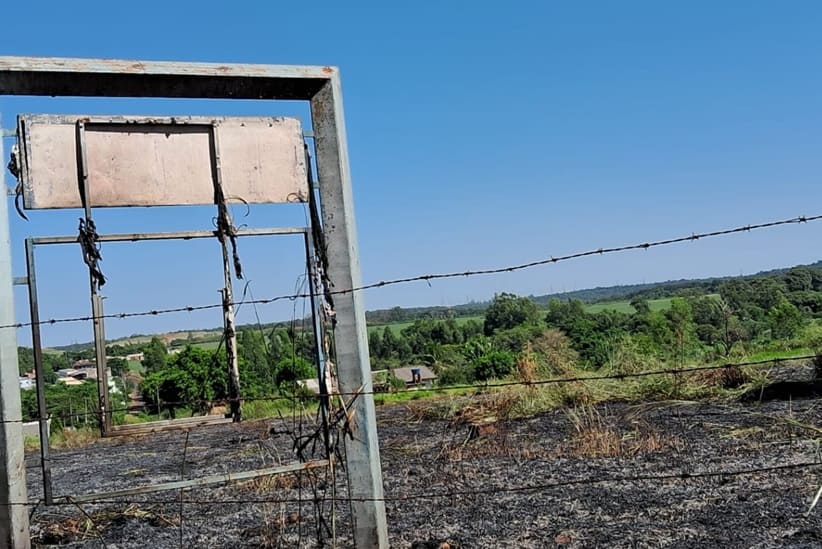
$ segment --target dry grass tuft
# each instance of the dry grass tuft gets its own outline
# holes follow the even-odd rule
[[[607,423],[595,408],[588,406],[583,406],[570,409],[565,413],[574,428],[574,434],[572,438],[572,453],[577,456],[592,457],[609,457],[621,455],[623,451],[623,442],[621,434],[611,425]]]
[[[524,353],[517,359],[516,368],[517,366],[517,377],[518,381],[528,384],[534,383],[538,378],[538,366],[536,358],[529,343]]]
[[[530,344],[528,350],[535,359],[538,367],[537,374],[542,378],[569,375],[574,371],[579,361],[579,355],[573,348],[569,339],[563,332],[557,329],[547,329]]]
[[[278,491],[289,490],[297,488],[299,482],[296,475],[284,474],[275,474],[271,475],[267,475],[254,478],[238,483],[237,487],[244,491],[260,495],[270,494]]]
[[[429,420],[436,420],[451,419],[458,415],[462,409],[470,400],[463,396],[445,395],[411,402],[405,405],[410,419],[417,422]]]
[[[241,534],[248,544],[265,549],[273,549],[288,546],[284,537],[287,526],[291,526],[303,522],[303,516],[296,512],[287,512],[284,504],[281,504],[278,509],[271,505],[264,506],[262,510],[262,522],[261,526],[252,527],[245,530]]]
[[[692,380],[696,383],[713,387],[718,387],[724,389],[736,389],[750,382],[751,380],[747,373],[737,366],[729,366],[729,367],[711,370],[706,370],[693,374]]]
[[[642,454],[660,452],[669,449],[681,450],[683,446],[682,442],[675,438],[662,435],[645,424],[635,422],[631,430],[624,432],[601,414],[596,408],[589,406],[571,408],[565,413],[571,423],[574,431],[567,453],[581,457],[605,457],[634,456]]]
[[[478,392],[469,396],[452,396],[423,400],[411,403],[407,407],[410,418],[415,421],[436,420],[449,420],[453,426],[467,424],[494,421],[516,417],[515,411],[522,398],[522,393],[532,393],[536,388],[511,387],[486,393]]]
[[[132,504],[121,510],[112,510],[102,511],[78,518],[72,517],[66,518],[60,521],[44,524],[38,535],[31,540],[39,545],[60,545],[79,541],[99,539],[103,532],[113,525],[132,519],[143,521],[155,526],[179,527],[179,518],[167,518],[151,509]]]
[[[50,441],[51,448],[75,449],[88,446],[99,440],[100,436],[97,430],[83,428],[81,429],[64,428],[64,429],[53,434]]]

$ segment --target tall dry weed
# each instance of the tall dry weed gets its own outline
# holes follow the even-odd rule
[[[593,406],[581,406],[567,410],[566,415],[573,427],[573,434],[567,451],[572,455],[591,458],[629,456],[664,451],[670,449],[681,450],[684,443],[673,437],[667,437],[648,426],[636,423],[627,431],[622,430]]]

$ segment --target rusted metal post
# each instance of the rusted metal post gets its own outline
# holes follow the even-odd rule
[[[330,407],[329,390],[329,376],[327,357],[325,346],[325,329],[318,291],[320,285],[318,280],[317,259],[310,234],[306,233],[304,240],[306,252],[308,278],[310,295],[313,333],[316,351],[319,398],[319,406],[323,430],[324,444],[327,458],[332,459],[332,454],[328,426],[328,419]],[[312,187],[309,192],[314,192]]]
[[[14,327],[0,328],[0,546],[12,549],[30,549],[30,544],[22,424],[17,347],[17,333]],[[4,193],[0,205],[0,326],[15,325],[8,207],[8,198]],[[5,178],[3,174],[0,179],[5,192]],[[2,143],[0,139],[0,158],[3,158]]]
[[[347,467],[354,525],[354,540],[357,548],[388,548],[388,538],[382,477],[364,309],[362,292],[352,292],[335,294],[333,303],[336,314],[335,341],[339,386],[347,401],[356,394],[351,407],[352,436],[345,436]],[[336,69],[331,69],[327,80],[311,101],[325,242],[329,278],[335,291],[350,290],[361,285],[352,191],[339,74]]]
[[[35,246],[31,238],[27,238],[25,243],[27,263],[27,276],[29,299],[33,353],[34,357],[40,442],[41,469],[43,482],[44,498],[46,505],[53,505],[53,490],[51,472],[50,449],[50,437],[48,421],[48,412],[45,397],[45,386],[46,382],[43,367],[42,347],[40,326],[39,305],[36,281],[36,274],[34,252]]]
[[[241,422],[240,382],[237,349],[237,342],[234,318],[233,296],[231,286],[230,271],[226,264],[226,286],[222,290],[224,321],[224,330],[229,379],[229,395],[231,416],[234,422]],[[226,245],[223,246],[224,261],[228,261]]]
[[[104,328],[103,323],[102,298],[99,294],[99,288],[102,283],[95,274],[93,259],[89,262],[90,250],[83,248],[83,253],[88,264],[95,350],[95,362],[97,373],[98,395],[98,409],[100,421],[100,430],[103,437],[107,436],[111,429],[111,416],[108,391]],[[85,122],[81,120],[76,123],[77,164],[79,185],[82,205],[84,209],[85,223],[85,228],[95,234],[91,212],[91,198],[89,194],[89,177],[87,153],[85,145]],[[94,241],[86,244],[94,246]],[[81,241],[81,247],[85,245]]]
[[[104,321],[103,298],[97,291],[92,296],[92,304],[95,344],[95,351],[99,401],[99,408],[101,432],[102,436],[110,436],[112,429],[112,414],[111,410],[108,380],[108,373],[106,353]]]
[[[215,120],[210,127],[210,145],[211,167],[214,189],[214,200],[218,209],[216,234],[221,246],[224,278],[224,287],[221,292],[224,317],[224,336],[228,369],[229,385],[229,397],[231,417],[234,422],[241,422],[241,394],[233,297],[233,289],[231,269],[231,259],[229,253],[229,232],[234,230],[227,208],[226,199],[223,188],[222,167],[219,134],[219,125]],[[235,263],[235,269],[240,270]],[[231,239],[235,238],[231,232]],[[240,272],[236,275],[241,278]]]

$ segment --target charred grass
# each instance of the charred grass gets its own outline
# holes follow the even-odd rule
[[[738,471],[820,461],[822,399],[740,404],[737,396],[767,383],[772,376],[763,370],[727,368],[677,376],[669,375],[537,385],[534,373],[526,363],[518,365],[518,376],[533,384],[416,400],[377,408],[391,547],[718,547],[814,547],[822,544],[822,513],[818,508],[805,517],[820,482],[818,468],[699,478],[693,474],[708,471]],[[157,495],[170,503],[88,505],[83,512],[73,506],[35,510],[32,517],[35,546],[144,548],[185,547],[312,547],[317,526],[312,488],[324,480],[291,474],[187,491],[185,510],[179,505],[176,492]],[[180,433],[160,433],[115,441],[90,440],[86,446],[67,445],[53,450],[53,474],[60,490],[85,493],[180,478],[183,454]],[[286,417],[191,431],[184,465],[188,478],[220,472],[255,469],[293,461],[295,423]],[[337,510],[338,547],[351,546],[351,523],[344,482],[340,477]],[[30,454],[28,473],[31,499],[38,498],[37,454]],[[654,475],[667,475],[667,480],[653,480]]]

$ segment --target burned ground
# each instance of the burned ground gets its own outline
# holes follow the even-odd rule
[[[819,452],[820,401],[808,399],[740,405],[670,403],[637,407],[621,404],[553,412],[526,419],[480,422],[432,419],[419,411],[419,404],[384,406],[378,412],[391,547],[520,547],[818,547],[822,545],[822,505],[804,517],[822,480]],[[314,545],[316,526],[311,484],[337,503],[337,546],[351,546],[344,481],[333,496],[323,474],[303,474],[300,482],[295,475],[273,477],[185,491],[182,506],[179,491],[135,496],[128,502],[37,507],[31,517],[35,546],[134,548],[197,547],[289,547]],[[87,493],[210,474],[259,468],[293,461],[291,423],[278,420],[203,428],[186,433],[166,432],[138,438],[103,440],[82,449],[54,451],[55,495]],[[27,456],[30,499],[40,498],[38,455]]]

